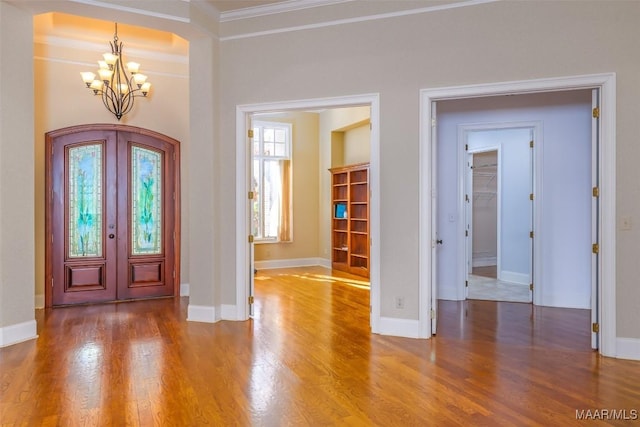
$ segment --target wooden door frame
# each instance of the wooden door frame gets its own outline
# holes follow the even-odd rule
[[[53,254],[53,244],[52,239],[46,237],[52,235],[53,226],[52,222],[53,196],[52,180],[53,166],[52,162],[53,156],[53,142],[56,138],[66,135],[83,132],[94,131],[128,132],[148,136],[160,140],[173,146],[175,157],[175,167],[173,179],[175,193],[174,204],[174,229],[175,233],[174,246],[174,265],[176,273],[173,279],[173,292],[174,296],[180,295],[180,271],[181,223],[180,168],[180,142],[166,135],[151,130],[133,126],[116,124],[88,124],[72,126],[45,133],[45,254],[45,308],[51,308],[53,304],[53,290],[51,285],[53,278],[52,258]]]

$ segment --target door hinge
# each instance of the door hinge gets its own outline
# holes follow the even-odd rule
[[[534,142],[535,141],[531,140],[529,146],[530,144],[530,148],[533,148],[534,146]]]
[[[599,187],[593,187],[592,192],[593,197],[599,197]]]
[[[530,193],[529,198],[532,202],[534,199],[534,194],[532,193]]]
[[[533,283],[530,283],[529,288],[530,291],[533,291]]]
[[[175,162],[176,158],[176,154],[174,151],[173,155],[173,159]]]
[[[432,309],[430,311],[430,317],[431,319],[435,319],[436,315],[435,317],[435,311],[436,310]]]
[[[248,299],[248,303],[251,304],[249,305],[254,304],[254,296],[249,296]]]
[[[177,193],[173,192],[173,199],[175,202],[176,198],[176,194]]]
[[[468,151],[468,144],[465,144],[465,151]]]
[[[249,235],[248,237],[248,241],[249,243],[253,243],[254,241],[254,237],[253,235]]]
[[[468,194],[465,194],[465,201],[468,202],[470,201]]]
[[[599,107],[594,107],[592,111],[592,117],[595,118],[599,118],[600,116],[600,111]]]
[[[436,126],[436,119],[432,118],[431,125],[434,129]]]
[[[248,132],[248,138],[254,138],[254,133],[253,129],[249,129]]]
[[[176,272],[177,271],[173,270],[172,276],[175,280],[176,276]]]
[[[592,332],[595,333],[599,333],[599,323],[592,323]]]
[[[248,194],[248,198],[249,200],[253,200],[255,196],[255,193],[253,191],[249,191]]]
[[[55,286],[54,285],[54,280],[52,276],[51,281],[51,287]]]
[[[534,237],[534,232],[532,231],[531,230],[529,235],[531,239],[532,238]]]
[[[599,245],[598,243],[594,243],[592,246],[592,251],[594,254],[598,254],[599,252]]]
[[[468,235],[468,230],[465,230],[465,237],[468,237],[469,233]]]
[[[465,287],[468,287],[469,286],[469,282],[466,280],[465,281]]]

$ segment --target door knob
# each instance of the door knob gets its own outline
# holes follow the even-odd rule
[[[435,241],[437,242],[435,243],[439,244],[443,244],[443,240],[440,239]]]
[[[112,239],[116,236],[114,234],[110,234],[107,236],[111,239]]]

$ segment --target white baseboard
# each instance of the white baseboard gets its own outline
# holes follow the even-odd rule
[[[180,295],[181,297],[190,295],[190,287],[189,283],[181,283],[180,286]]]
[[[201,306],[188,304],[188,309],[187,320],[190,321],[210,323],[214,323],[220,320],[216,318],[216,312],[215,307],[211,306]]]
[[[497,257],[495,256],[479,256],[473,255],[472,258],[472,266],[475,267],[479,267],[496,266],[497,264]]]
[[[37,324],[34,318],[34,320],[29,321],[7,326],[0,328],[0,348],[37,338]]]
[[[378,333],[382,335],[386,335],[411,338],[420,338],[419,327],[419,320],[404,319],[384,317],[380,317],[378,324]]]
[[[634,338],[622,338],[618,337],[616,340],[616,356],[617,358],[633,360],[640,360],[640,339]]]
[[[35,297],[35,307],[36,309],[40,309],[44,308],[45,304],[45,298],[44,294],[36,294]]]
[[[301,258],[287,259],[271,260],[255,261],[254,265],[256,269],[268,269],[291,268],[295,267],[318,266],[322,266],[327,268],[331,268],[331,263],[328,259],[317,257],[311,258]]]
[[[230,320],[234,321],[241,320],[247,320],[245,319],[240,319],[238,316],[238,310],[236,305],[226,304],[222,304],[220,308],[220,313],[222,321],[223,320]]]
[[[508,282],[526,285],[530,283],[529,275],[527,274],[520,273],[508,271],[504,271],[499,272],[499,280],[503,281]]]

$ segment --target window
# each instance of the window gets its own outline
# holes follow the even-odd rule
[[[252,233],[256,241],[266,242],[291,241],[291,140],[292,128],[291,124],[269,122],[253,121],[252,161],[252,185],[254,194],[252,210]]]

